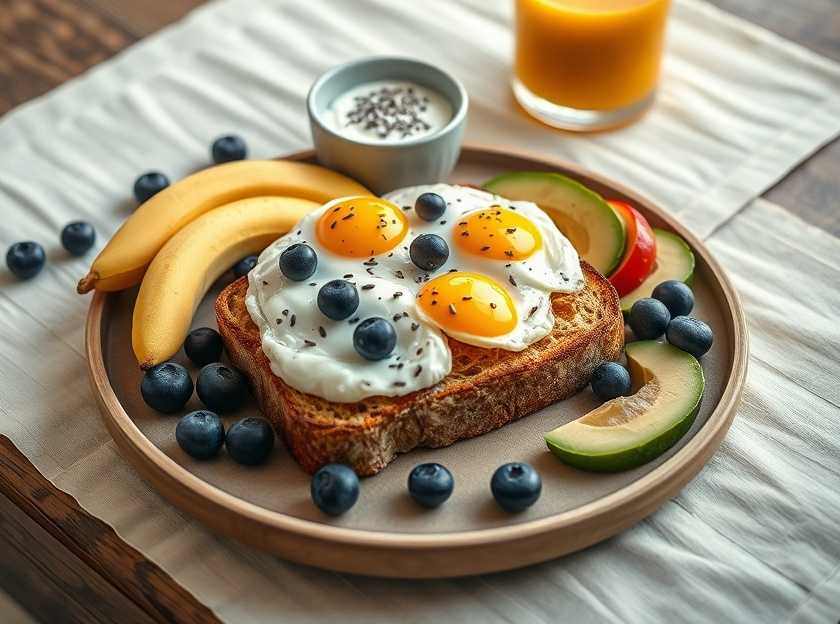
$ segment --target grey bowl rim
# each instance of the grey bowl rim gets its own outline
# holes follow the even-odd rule
[[[354,145],[368,148],[372,147],[392,150],[429,143],[453,131],[463,124],[466,117],[469,105],[469,96],[462,82],[450,73],[436,65],[411,57],[381,55],[365,57],[334,66],[320,75],[309,89],[306,99],[306,107],[310,121],[318,126],[319,130],[334,138]],[[327,82],[340,73],[366,64],[383,62],[386,61],[399,61],[425,66],[440,74],[455,86],[461,98],[460,105],[454,113],[451,119],[445,126],[434,133],[411,140],[390,143],[356,140],[336,132],[324,124],[315,109],[314,96],[323,86]],[[406,76],[405,80],[411,80],[411,76]]]

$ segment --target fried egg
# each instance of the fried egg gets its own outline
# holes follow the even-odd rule
[[[550,298],[551,292],[573,292],[583,287],[583,277],[577,253],[546,213],[532,202],[512,201],[471,187],[437,184],[402,189],[384,196],[410,214],[418,197],[424,193],[436,193],[447,202],[447,210],[439,220],[428,222],[418,218],[410,219],[409,239],[428,233],[440,235],[449,245],[448,261],[432,275],[413,266],[412,277],[421,284],[417,295],[418,311],[422,318],[438,327],[449,336],[471,345],[520,351],[547,335],[553,329],[554,319]],[[411,261],[403,247],[396,254],[403,263]]]
[[[584,286],[578,255],[549,217],[533,203],[507,200],[473,188],[440,184],[400,189],[382,198],[356,197],[333,200],[303,218],[294,229],[267,248],[250,274],[246,305],[261,334],[262,349],[270,361],[272,372],[296,389],[336,402],[356,402],[370,396],[400,396],[434,385],[449,374],[453,362],[445,335],[472,345],[520,351],[551,332],[554,322],[550,298],[551,292],[571,292]],[[354,348],[353,333],[358,323],[373,316],[389,320],[396,332],[396,345],[388,357],[374,361],[363,358]],[[339,278],[355,285],[360,303],[350,318],[338,321],[326,317],[315,304],[320,286]],[[449,255],[444,265],[433,272],[422,270],[410,261],[410,244],[418,235],[430,233],[442,237],[448,245]],[[310,278],[300,282],[288,279],[279,268],[281,253],[296,243],[307,243],[317,254],[317,268]],[[427,192],[439,194],[448,205],[440,219],[430,222],[418,218],[413,208],[418,197]]]

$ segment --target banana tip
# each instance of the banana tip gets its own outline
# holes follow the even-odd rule
[[[77,293],[81,294],[85,294],[93,290],[98,279],[98,275],[94,272],[90,272],[78,282],[77,287]]]

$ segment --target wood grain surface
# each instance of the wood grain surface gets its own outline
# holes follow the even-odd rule
[[[8,440],[0,435],[0,553],[0,584],[42,621],[100,621],[109,611],[94,615],[90,599],[80,606],[77,598],[102,579],[100,560],[91,566],[92,560],[81,544],[102,544],[106,555],[120,562],[125,557],[139,557],[139,565],[151,565],[121,540],[107,526],[83,512],[73,499],[54,488]],[[186,13],[204,0],[0,0],[0,114],[44,93]],[[765,0],[710,0],[713,4],[756,23],[840,62],[840,0],[786,0],[778,3]],[[840,212],[833,207],[840,192],[840,142],[835,141],[796,169],[764,196],[835,236],[840,236]],[[155,602],[129,593],[109,580],[110,584],[140,610],[125,607],[122,622],[145,616],[162,622],[174,614],[158,608],[148,609]],[[212,621],[209,612],[199,612],[199,604],[158,570],[162,591],[175,591],[182,611],[202,621]]]
[[[114,622],[218,622],[214,615],[158,567],[120,539],[111,527],[84,511],[72,497],[56,488],[40,474],[6,436],[0,436],[0,553],[0,583],[12,597],[44,621]]]

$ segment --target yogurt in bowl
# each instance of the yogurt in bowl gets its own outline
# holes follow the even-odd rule
[[[446,180],[458,159],[468,106],[467,92],[458,80],[435,66],[411,59],[375,57],[349,63],[328,71],[314,83],[306,100],[314,144],[320,164],[352,176],[379,195],[397,188]]]
[[[336,98],[327,108],[323,116],[324,123],[335,132],[353,140],[375,143],[391,143],[420,138],[435,134],[444,128],[452,118],[452,104],[437,91],[410,81],[376,81],[357,85]]]

